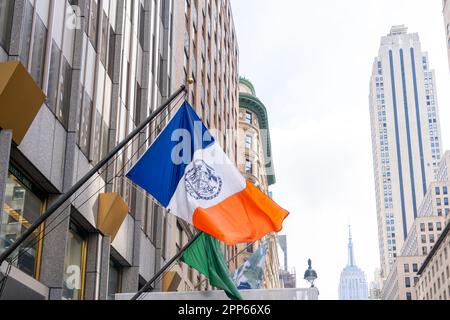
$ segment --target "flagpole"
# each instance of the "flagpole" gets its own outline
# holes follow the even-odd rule
[[[152,290],[152,285],[170,266],[176,261],[181,258],[185,251],[199,238],[202,233],[203,232],[199,232],[172,258],[169,262],[168,262],[155,274],[153,278],[146,283],[143,288],[136,293],[131,299],[131,301],[137,300],[143,293],[147,292]]]
[[[143,122],[121,142],[104,158],[99,162],[82,178],[64,194],[44,213],[7,249],[0,255],[0,265],[38,228],[68,200],[105,165],[123,148],[136,136],[164,110],[182,93],[187,91],[186,85],[183,85],[169,97],[165,103],[164,103],[158,108]]]

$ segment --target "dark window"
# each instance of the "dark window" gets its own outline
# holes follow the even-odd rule
[[[100,59],[104,66],[106,67],[107,63],[107,55],[109,36],[108,38],[109,21],[107,16],[105,12],[103,10],[102,19],[102,29],[101,48]]]
[[[141,46],[142,49],[144,49],[145,33],[145,10],[143,4],[140,5],[139,25],[139,42]],[[164,0],[163,3],[165,2]]]
[[[84,92],[82,108],[80,116],[81,118],[80,124],[79,139],[79,146],[84,155],[88,158],[89,157],[89,153],[91,137],[92,108],[93,108],[92,100],[86,92]]]
[[[47,103],[52,112],[56,114],[56,110],[58,94],[58,88],[60,71],[60,67],[61,51],[57,45],[55,41],[53,41],[52,44],[50,64],[49,80],[48,84],[47,95]]]
[[[405,286],[406,288],[410,288],[411,286],[410,278],[408,277],[406,277],[405,280]]]
[[[111,259],[110,262],[109,274],[108,283],[108,300],[113,300],[115,295],[116,294],[121,292],[121,285],[122,269],[120,265]]]
[[[89,24],[88,28],[89,32],[88,31],[89,39],[90,41],[95,50],[97,50],[97,38],[98,18],[98,7],[97,0],[91,0],[90,3],[90,7]]]
[[[70,103],[72,80],[72,69],[70,65],[67,60],[63,57],[63,71],[61,76],[60,93],[60,99],[56,115],[59,120],[63,125],[68,130],[69,113],[70,107]]]
[[[32,27],[33,17],[33,7],[29,1],[26,1],[24,15],[22,22],[20,42],[19,56],[22,63],[25,67],[28,67],[29,63],[30,46],[31,40]]]
[[[9,48],[11,33],[13,13],[14,11],[14,1],[8,0],[0,0],[0,46],[2,46],[6,52],[9,52]]]
[[[108,58],[108,62],[107,69],[109,77],[113,80],[114,69],[114,65],[115,45],[115,35],[113,30],[111,26],[110,25],[109,41]]]
[[[405,273],[409,273],[410,271],[409,264],[404,264],[404,271]]]
[[[35,25],[35,29],[33,39],[34,39],[31,66],[31,70],[30,74],[31,74],[38,85],[42,88],[43,80],[43,76],[45,57],[45,52],[47,36],[47,30],[44,24],[40,18],[36,15]]]

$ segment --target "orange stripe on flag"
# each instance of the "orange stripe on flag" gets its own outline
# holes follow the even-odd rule
[[[195,227],[200,230],[230,245],[247,242],[255,242],[271,232],[277,232],[281,231],[283,222],[289,213],[278,205],[271,199],[248,181],[246,183],[246,189],[232,196],[215,206],[207,209],[199,208],[194,212],[193,221]]]

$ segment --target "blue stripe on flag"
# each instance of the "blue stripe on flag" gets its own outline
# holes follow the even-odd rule
[[[128,173],[127,177],[154,197],[161,204],[167,208],[171,199],[176,190],[180,180],[184,175],[186,168],[192,160],[194,154],[197,150],[206,148],[214,143],[214,138],[210,135],[208,130],[203,124],[189,103],[186,100],[179,110],[173,118],[155,141],[142,157]],[[184,159],[181,163],[172,161],[172,154],[174,151],[179,157]],[[184,133],[189,133],[190,141],[184,141],[182,132],[178,131],[180,129],[185,129]],[[178,151],[177,147],[184,146]],[[204,140],[203,137],[211,137]],[[191,154],[184,154],[188,152]]]

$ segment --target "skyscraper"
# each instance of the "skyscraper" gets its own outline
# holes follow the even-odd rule
[[[368,300],[368,286],[365,274],[361,269],[356,266],[351,231],[349,226],[349,233],[348,256],[348,263],[342,272],[341,275],[339,287],[339,300]]]
[[[422,51],[418,33],[407,33],[407,26],[393,26],[388,36],[382,37],[379,53],[374,62],[370,83],[370,111],[372,134],[373,155],[380,255],[382,274],[382,278],[386,278],[417,214],[418,208],[427,190],[428,184],[434,180],[441,156],[441,140],[434,70],[430,69],[428,54]]]

